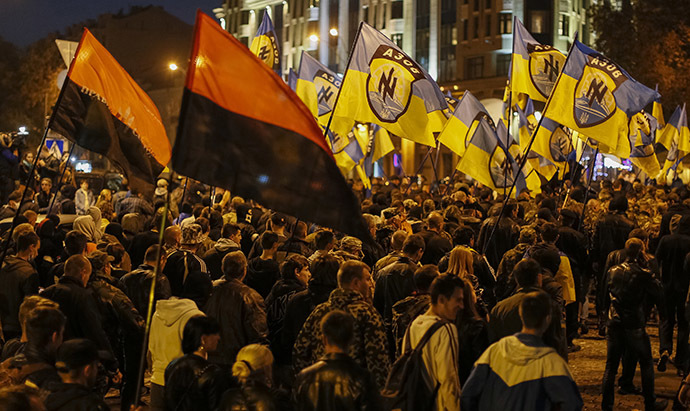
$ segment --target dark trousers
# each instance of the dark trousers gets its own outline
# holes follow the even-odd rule
[[[678,330],[677,335],[676,358],[675,363],[678,369],[685,369],[687,364],[688,346],[688,338],[690,334],[690,325],[685,313],[685,297],[673,296],[666,292],[666,314],[664,319],[662,315],[660,327],[660,352],[668,351],[670,355],[673,351],[673,331],[677,321]]]
[[[602,410],[613,410],[615,391],[615,378],[624,352],[628,350],[630,354],[639,358],[641,372],[642,388],[646,410],[653,410],[655,400],[654,389],[654,379],[653,362],[650,341],[648,336],[644,328],[634,329],[626,329],[614,326],[608,328],[607,337],[607,356],[605,369],[602,384]]]
[[[121,411],[127,411],[130,409],[130,405],[138,403],[135,399],[137,379],[139,372],[139,368],[142,343],[141,339],[133,336],[125,336],[123,345],[124,351],[124,369],[123,373],[124,381],[123,387],[121,393]],[[142,374],[142,381],[143,379],[143,372]]]
[[[579,306],[578,302],[574,302],[565,306],[565,322],[567,342],[569,344],[571,344],[573,339],[575,338],[578,332],[579,326],[579,321],[578,317],[579,313]]]
[[[618,385],[623,388],[630,390],[635,387],[633,381],[635,373],[638,360],[637,356],[629,350],[625,350],[622,357],[622,369],[620,379],[619,377]]]
[[[165,411],[165,387],[151,382],[150,401],[149,409],[152,411]]]

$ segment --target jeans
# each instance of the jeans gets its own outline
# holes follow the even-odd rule
[[[568,344],[572,344],[573,339],[574,339],[578,332],[579,326],[578,316],[579,306],[578,302],[574,302],[565,306],[565,322],[567,342]]]
[[[641,372],[642,388],[646,410],[652,410],[656,398],[654,394],[654,374],[650,340],[644,328],[634,329],[626,329],[616,326],[608,327],[607,338],[607,354],[606,365],[602,383],[602,410],[613,410],[615,390],[615,378],[624,352],[629,351],[630,356],[636,356],[639,360]]]
[[[678,326],[676,354],[675,365],[680,369],[685,369],[688,359],[688,338],[690,334],[690,325],[685,314],[685,296],[681,297],[674,295],[667,295],[670,293],[665,293],[666,301],[666,318],[662,318],[660,325],[660,352],[668,351],[670,355],[673,351],[673,332],[676,321]]]
[[[165,387],[152,382],[150,386],[151,391],[150,392],[150,402],[149,409],[152,411],[165,411]]]

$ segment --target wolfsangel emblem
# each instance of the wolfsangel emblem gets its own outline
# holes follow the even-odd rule
[[[395,123],[408,109],[412,95],[412,86],[415,81],[425,78],[421,68],[404,54],[393,47],[386,45],[380,45],[374,53],[369,64],[370,73],[367,79],[367,100],[371,110],[381,122]]]
[[[495,187],[498,188],[508,187],[512,186],[514,179],[514,170],[513,163],[510,158],[506,153],[505,149],[499,145],[497,145],[490,158],[489,165],[489,172]]]
[[[341,80],[334,76],[322,70],[318,70],[313,78],[313,82],[317,92],[318,116],[322,116],[330,113],[333,108],[333,104],[341,84]]]
[[[598,125],[609,119],[614,113],[617,106],[614,92],[627,78],[623,72],[613,63],[599,55],[587,55],[587,63],[584,67],[583,72],[575,88],[574,118],[577,125],[584,128]]]
[[[557,78],[563,68],[566,58],[562,53],[553,47],[548,45],[528,44],[527,49],[530,57],[529,64],[530,79],[537,90],[544,98],[548,98],[555,84]]]
[[[275,37],[273,31],[265,34],[258,36],[258,48],[257,57],[260,59],[272,69],[278,67],[280,59]]]
[[[561,126],[558,126],[551,135],[549,143],[551,156],[555,162],[563,162],[567,161],[567,155],[572,152],[573,148],[570,133]]]

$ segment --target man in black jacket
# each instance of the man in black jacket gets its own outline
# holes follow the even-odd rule
[[[354,320],[350,314],[340,310],[334,310],[324,316],[321,325],[325,355],[315,364],[301,371],[297,378],[293,394],[295,409],[299,411],[310,410],[376,410],[381,408],[381,401],[370,374],[367,369],[361,368],[348,354],[348,348],[353,338]]]
[[[100,350],[106,351],[111,358],[115,358],[109,341],[103,329],[98,307],[93,296],[86,288],[87,283],[91,275],[92,268],[88,259],[80,255],[76,255],[69,258],[65,264],[65,273],[58,283],[43,291],[42,296],[54,301],[59,304],[60,309],[67,318],[64,336],[65,340],[80,338],[85,338],[94,342]]]
[[[392,317],[392,306],[399,301],[408,296],[415,290],[414,281],[413,277],[416,270],[420,267],[419,262],[425,251],[425,246],[424,239],[418,234],[414,234],[407,237],[403,245],[402,251],[403,255],[397,259],[397,261],[381,270],[375,286],[373,301],[374,306],[384,318],[384,322],[389,325]]]
[[[221,338],[217,350],[209,354],[209,361],[216,363],[229,365],[233,364],[238,351],[246,345],[253,343],[266,343],[268,332],[266,313],[263,298],[253,289],[242,283],[247,271],[247,261],[242,251],[235,251],[227,254],[223,260],[223,265],[224,278],[216,282],[204,311],[208,316],[219,319]]]
[[[424,240],[425,244],[424,252],[420,260],[421,264],[438,264],[442,257],[452,249],[452,245],[448,235],[448,237],[442,235],[444,221],[442,215],[437,212],[431,212],[427,220],[427,229],[420,232],[420,234]]]
[[[647,313],[646,306],[650,304],[658,306],[659,313],[663,315],[663,298],[661,286],[649,271],[643,269],[634,261],[644,248],[642,240],[634,238],[627,241],[625,247],[628,258],[625,263],[615,266],[606,273],[608,280],[602,310],[607,313],[607,359],[602,384],[602,410],[613,410],[615,377],[623,353],[629,351],[639,358],[642,381],[642,388],[646,410],[665,409],[667,400],[656,401],[654,393],[654,377],[653,362],[650,341],[645,329]]]
[[[511,200],[505,206],[504,214],[495,230],[494,227],[498,219],[498,215],[493,215],[489,217],[482,223],[479,234],[477,244],[477,249],[484,253],[491,267],[495,269],[499,266],[502,256],[518,244],[520,229],[519,225],[515,221],[519,210],[517,202]],[[493,236],[490,235],[493,230]]]
[[[157,245],[151,245],[145,253],[144,263],[135,270],[121,277],[119,281],[119,286],[129,298],[132,302],[137,310],[142,316],[146,317],[148,312],[149,298],[151,283],[153,278],[159,246]],[[161,249],[160,258],[160,270],[156,278],[156,282],[153,307],[155,307],[157,301],[163,299],[167,299],[171,297],[171,290],[169,281],[163,272],[167,259],[164,251]]]
[[[19,307],[26,296],[38,294],[39,280],[38,274],[31,262],[37,255],[40,244],[38,235],[31,230],[18,236],[17,241],[17,255],[7,257],[0,273],[0,319],[5,339],[15,338],[21,336],[21,327],[18,319]]]
[[[103,399],[93,392],[92,388],[97,380],[99,357],[98,348],[92,341],[84,339],[75,339],[64,343],[58,351],[56,365],[59,374],[62,379],[61,383],[54,384],[50,387],[51,393],[46,400],[49,410],[82,410],[105,411],[110,409]]]
[[[670,356],[673,351],[673,335],[674,327],[677,321],[677,336],[676,357],[674,362],[679,370],[685,370],[688,364],[688,338],[690,334],[690,323],[685,312],[686,299],[690,283],[690,274],[683,269],[685,257],[690,251],[690,216],[683,216],[679,214],[672,217],[670,226],[671,234],[666,235],[660,239],[655,255],[661,269],[661,281],[663,288],[666,309],[665,318],[660,325],[660,347],[661,357],[659,363],[659,370],[663,371]]]

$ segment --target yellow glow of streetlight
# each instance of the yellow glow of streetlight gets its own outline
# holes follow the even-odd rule
[[[171,71],[175,71],[179,68],[178,67],[175,63],[170,63],[169,66],[168,66]]]
[[[331,28],[329,32],[331,36],[335,36],[334,37],[338,36],[338,32],[337,28]]]
[[[313,34],[309,36],[309,39],[313,42],[318,42],[319,40],[319,39],[318,35],[314,34]]]

